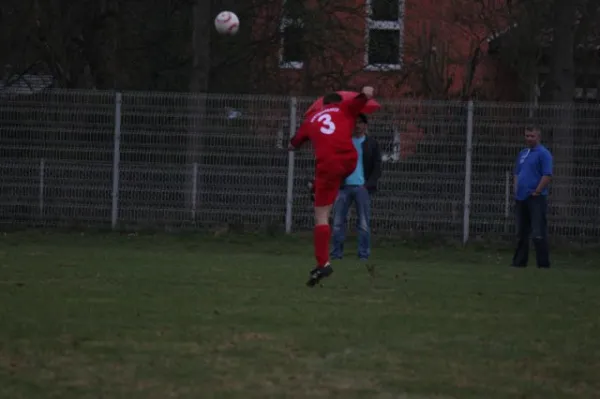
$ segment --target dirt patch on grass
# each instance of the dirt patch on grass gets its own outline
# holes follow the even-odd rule
[[[216,347],[219,350],[225,350],[234,348],[240,345],[248,343],[263,342],[271,342],[276,340],[275,336],[269,334],[254,332],[242,332],[244,333],[239,333],[232,336],[225,341],[220,344]]]
[[[279,396],[293,398],[325,398],[347,394],[350,397],[355,397],[358,392],[378,392],[378,383],[357,373],[350,373],[333,370],[324,374],[312,372],[308,370],[288,369],[276,367],[247,374],[237,374],[233,373],[220,376],[215,379],[214,389],[218,392],[232,394],[243,394],[247,397],[258,397]],[[370,397],[378,397],[374,395]]]
[[[4,351],[0,350],[0,369],[3,369],[7,371],[7,373],[11,375],[17,373],[21,369],[28,367],[29,365],[26,358],[21,356],[10,354]]]

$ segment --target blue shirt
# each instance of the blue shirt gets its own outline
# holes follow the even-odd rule
[[[353,138],[352,140],[358,154],[358,160],[357,165],[354,171],[351,175],[346,178],[345,183],[347,185],[356,185],[361,186],[365,184],[365,179],[363,165],[363,154],[362,145],[365,140],[365,136],[358,138]]]
[[[519,154],[516,161],[514,174],[517,178],[517,186],[515,199],[521,201],[527,199],[536,189],[540,181],[543,176],[552,176],[553,164],[553,159],[550,151],[540,144],[535,147],[523,149]],[[548,187],[545,187],[540,195],[548,195]]]

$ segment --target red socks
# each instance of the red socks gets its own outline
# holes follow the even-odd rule
[[[317,263],[317,267],[324,267],[328,263],[329,259],[329,250],[331,231],[329,224],[322,224],[314,226],[314,246],[315,256]]]

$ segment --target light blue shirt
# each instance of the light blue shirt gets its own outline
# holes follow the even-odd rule
[[[363,154],[362,145],[365,140],[365,136],[358,138],[353,138],[352,140],[358,154],[358,160],[357,165],[354,171],[351,175],[346,178],[345,183],[347,185],[354,185],[361,186],[365,184],[365,179],[363,165]]]
[[[516,200],[522,201],[528,198],[534,192],[543,176],[552,176],[553,170],[553,159],[550,151],[540,144],[533,148],[526,148],[520,152],[515,164],[515,169],[514,173],[517,177],[517,181]],[[539,194],[544,195],[548,195],[548,186]]]

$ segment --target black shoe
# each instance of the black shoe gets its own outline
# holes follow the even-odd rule
[[[306,285],[309,287],[313,287],[320,282],[320,280],[331,275],[333,273],[333,269],[330,264],[325,265],[327,266],[322,267],[318,267],[310,271],[310,278],[307,282]]]
[[[526,265],[522,265],[514,264],[509,265],[514,268],[525,268],[528,266]]]

